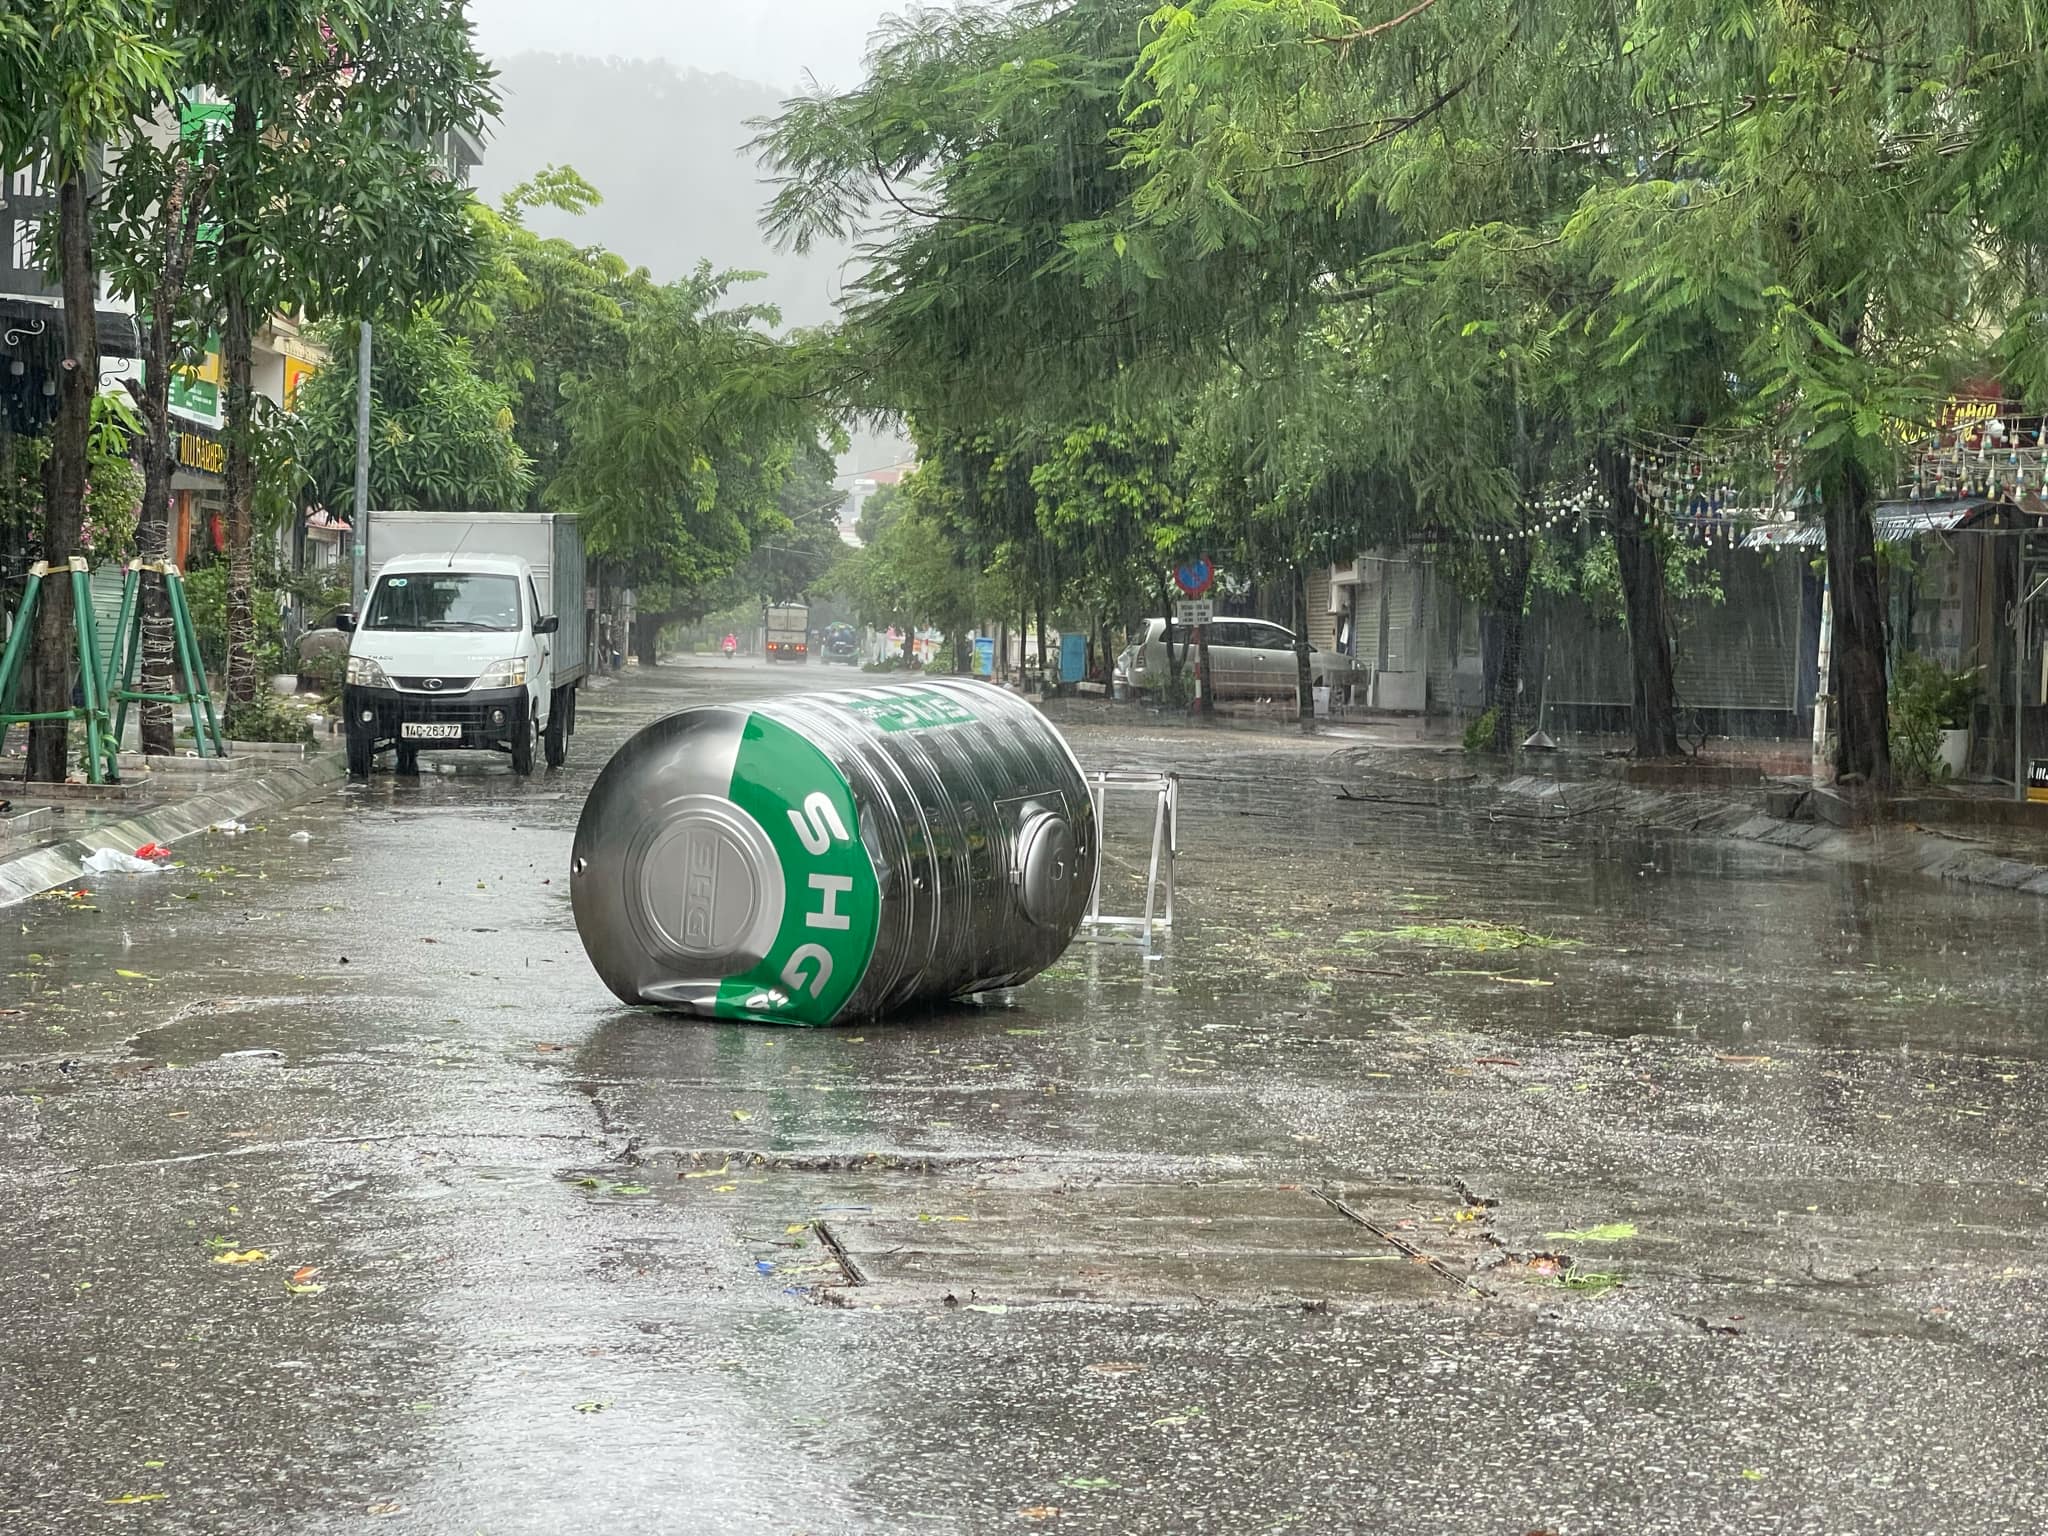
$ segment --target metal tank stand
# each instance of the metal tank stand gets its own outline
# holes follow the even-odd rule
[[[1095,879],[1084,924],[1088,929],[1137,930],[1142,944],[1149,948],[1155,929],[1170,931],[1173,927],[1175,863],[1178,851],[1178,774],[1110,771],[1085,773],[1095,811],[1098,843]],[[1102,870],[1106,848],[1106,797],[1109,790],[1149,793],[1155,797],[1152,844],[1147,879],[1143,917],[1105,917],[1101,911]]]
[[[208,687],[181,571],[173,562],[133,559],[128,566],[102,697],[114,714],[112,732],[117,742],[124,737],[130,703],[158,702],[188,708],[198,757],[224,757],[225,747]],[[172,624],[175,661],[184,689],[160,694],[137,690],[145,630],[140,584],[145,574],[157,575],[164,583]]]
[[[89,565],[83,557],[74,556],[58,564],[41,560],[32,565],[13,630],[0,654],[0,742],[13,724],[66,721],[84,728],[83,754],[88,782],[96,784],[119,782],[119,745],[112,732],[97,659],[98,646],[89,583]],[[39,712],[14,710],[11,705],[17,685],[22,680],[33,638],[35,620],[44,582],[59,580],[59,571],[68,575],[73,599],[73,623],[79,671],[79,707]]]

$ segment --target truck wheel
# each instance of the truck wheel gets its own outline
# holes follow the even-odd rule
[[[370,734],[351,723],[346,732],[346,751],[348,775],[352,780],[365,781],[370,777],[374,744]]]
[[[522,720],[510,744],[511,765],[515,773],[523,777],[533,774],[535,763],[533,728],[531,721]]]
[[[565,691],[558,690],[551,701],[549,720],[542,737],[546,764],[551,769],[560,769],[566,760],[568,724],[569,694]]]

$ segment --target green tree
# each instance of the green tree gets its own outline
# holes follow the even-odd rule
[[[1137,149],[1151,171],[1139,207],[1175,217],[1215,246],[1262,239],[1287,186],[1386,208],[1413,238],[1465,240],[1503,216],[1523,228],[1515,247],[1492,241],[1496,281],[1513,290],[1562,243],[1581,331],[1568,350],[1579,424],[1615,481],[1613,426],[1744,427],[1791,462],[1793,484],[1815,488],[1824,507],[1835,608],[1840,770],[1881,785],[1887,780],[1884,617],[1869,506],[1896,471],[1897,420],[1915,421],[1989,289],[2015,295],[2026,282],[1973,254],[1988,226],[2011,254],[2034,243],[2039,172],[2030,165],[2043,72],[2029,0],[1956,8],[1922,0],[1765,0],[1732,11],[1709,0],[1586,0],[1536,8],[1501,0],[1441,0],[1380,21],[1349,6],[1296,0],[1201,0],[1160,10],[1143,77],[1154,119],[1139,126]],[[1374,295],[1366,252],[1331,252],[1332,296]],[[1727,389],[1701,388],[1701,374],[1654,365],[1704,337]],[[1635,529],[1632,588],[1650,591],[1661,566]],[[1615,489],[1625,540],[1640,511]]]
[[[755,534],[787,527],[777,501],[793,457],[817,438],[816,410],[801,397],[793,349],[768,332],[778,316],[766,305],[724,305],[731,288],[746,275],[700,269],[690,279],[646,292],[627,310],[624,346],[607,369],[563,381],[569,445],[549,494],[550,504],[581,515],[588,549],[601,568],[601,582],[634,589],[638,604],[633,644],[644,664],[654,664],[661,628],[717,606],[705,598],[748,558]]]
[[[23,0],[0,30],[0,173],[40,162],[55,185],[58,215],[52,254],[63,297],[65,356],[60,370],[57,419],[47,462],[45,552],[61,561],[81,549],[94,407],[100,380],[93,191],[105,144],[133,132],[167,101],[176,56],[162,29],[161,12],[143,0]],[[68,710],[74,678],[71,600],[67,580],[48,582],[38,615],[28,697],[33,712]],[[29,738],[28,777],[61,782],[67,773],[67,727],[59,720],[34,723]]]
[[[2036,9],[2024,0],[1957,8],[1921,0],[1857,4],[1770,0],[1745,8],[1742,27],[1694,0],[1638,0],[1622,40],[1642,61],[1644,90],[1680,104],[1658,175],[1606,188],[1586,217],[1624,220],[1650,290],[1689,295],[1741,262],[1762,264],[1770,309],[1743,352],[1751,421],[1793,459],[1799,482],[1817,491],[1827,532],[1839,773],[1883,789],[1890,785],[1886,618],[1871,509],[1898,473],[1899,423],[1925,420],[1926,403],[1963,348],[1977,270],[1971,177],[2014,151],[2013,128],[1981,112],[1981,95],[2035,51]],[[2037,60],[2018,71],[2038,82]]]
[[[836,462],[825,446],[815,440],[797,449],[776,497],[780,525],[761,528],[753,538],[753,549],[741,576],[749,591],[771,604],[793,603],[831,589],[833,569],[848,549],[840,535],[838,517],[847,495],[836,481]]]
[[[377,499],[381,505],[436,510],[517,509],[526,506],[534,476],[514,436],[511,391],[478,375],[469,344],[452,336],[432,313],[419,312],[378,327],[373,375],[371,437]],[[298,395],[299,455],[306,477],[306,493],[331,510],[354,518],[353,483],[356,448],[357,353],[346,328],[336,325],[315,331],[332,360],[303,384]]]
[[[215,243],[202,237],[213,184],[221,169],[213,145],[217,109],[181,101],[176,134],[137,134],[120,147],[103,193],[102,241],[110,286],[135,301],[142,334],[141,378],[124,379],[138,412],[137,448],[144,479],[137,543],[140,557],[152,563],[170,558],[170,484],[174,469],[169,395],[175,363],[201,348],[214,322],[208,300]],[[173,688],[174,645],[167,589],[154,580],[143,583],[142,692],[161,697]],[[174,748],[173,706],[152,700],[141,705],[141,744],[146,755],[168,755]]]
[[[866,623],[877,628],[897,627],[906,633],[935,626],[954,640],[957,671],[966,635],[974,626],[979,608],[1002,595],[988,591],[989,581],[972,564],[958,537],[959,490],[948,482],[943,467],[928,461],[897,487],[883,488],[863,507],[862,536],[867,542],[836,567],[835,586]]]
[[[548,167],[504,196],[496,208],[480,206],[474,212],[481,231],[482,258],[478,279],[446,306],[449,328],[468,342],[479,373],[509,393],[514,417],[514,435],[534,469],[527,504],[539,511],[562,466],[569,444],[564,384],[599,374],[610,367],[626,343],[627,310],[655,287],[646,271],[599,247],[539,236],[524,221],[540,207],[575,216],[600,201],[598,192],[568,167]]]
[[[250,401],[253,335],[260,318],[278,309],[352,317],[406,316],[421,301],[459,288],[475,271],[476,241],[469,194],[440,167],[434,145],[453,130],[477,131],[496,108],[489,70],[476,53],[461,6],[446,0],[287,0],[265,5],[219,5],[207,0],[184,0],[175,8],[195,83],[228,105],[210,211],[221,232],[213,297],[220,306],[226,381],[230,652],[226,683],[230,709],[256,697],[252,540],[256,471]]]

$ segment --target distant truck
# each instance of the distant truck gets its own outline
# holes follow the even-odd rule
[[[766,655],[768,660],[807,661],[809,654],[809,611],[806,605],[769,606],[766,613]]]
[[[538,743],[550,768],[563,765],[575,726],[577,690],[591,664],[581,531],[574,516],[562,514],[371,511],[363,528],[368,574],[362,611],[342,614],[336,626],[352,633],[343,699],[349,774],[366,780],[377,755],[390,749],[400,774],[416,773],[420,750],[488,750],[506,752],[516,773],[531,774]]]

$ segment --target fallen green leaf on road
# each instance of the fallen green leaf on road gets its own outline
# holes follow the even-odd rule
[[[1581,1271],[1566,1272],[1556,1283],[1567,1289],[1586,1294],[1599,1294],[1623,1284],[1624,1278],[1620,1273]]]
[[[106,1499],[104,1502],[111,1505],[136,1505],[165,1499],[168,1494],[161,1492],[152,1492],[139,1494],[127,1494]]]
[[[609,1402],[593,1400],[578,1403],[574,1405],[575,1411],[586,1414],[595,1414],[603,1411],[609,1406]]]
[[[230,1265],[247,1265],[266,1261],[269,1255],[260,1248],[238,1251],[231,1250],[216,1255],[213,1262],[217,1264]]]
[[[743,1124],[751,1121],[753,1117],[752,1113],[734,1109],[731,1113],[733,1120]]]
[[[1604,1224],[1580,1230],[1547,1232],[1545,1236],[1554,1241],[1608,1243],[1622,1241],[1636,1236],[1639,1229],[1632,1223],[1621,1222]]]
[[[1554,938],[1536,934],[1520,927],[1482,922],[1452,922],[1439,924],[1410,924],[1383,931],[1362,930],[1344,937],[1359,941],[1367,939],[1390,939],[1426,947],[1463,949],[1477,952],[1528,948],[1569,950],[1581,947],[1578,940]]]

